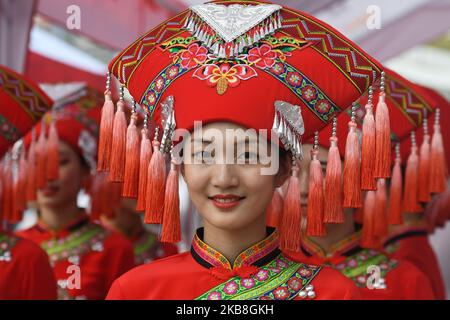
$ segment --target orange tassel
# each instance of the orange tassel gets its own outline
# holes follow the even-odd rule
[[[365,198],[363,216],[363,222],[361,242],[361,246],[364,248],[375,248],[377,245],[377,238],[375,234],[375,222],[376,216],[375,218],[376,211],[375,213],[376,207],[376,191],[368,191]]]
[[[345,221],[342,204],[342,167],[341,160],[337,144],[337,137],[333,136],[330,139],[331,144],[329,149],[326,172],[324,191],[324,223],[341,223]]]
[[[15,212],[14,222],[18,222],[22,220],[22,214],[24,210],[26,210],[27,205],[26,200],[26,195],[24,191],[26,188],[27,180],[26,182],[27,166],[25,155],[25,148],[20,154],[18,167],[17,180],[14,185],[14,214]]]
[[[277,189],[275,189],[273,195],[271,202],[268,208],[267,207],[266,220],[266,225],[271,227],[278,228],[280,222],[280,218],[282,214],[283,203],[283,199],[280,193]]]
[[[389,111],[387,106],[385,102],[385,95],[382,91],[379,96],[379,100],[377,106],[375,116],[376,146],[375,157],[375,178],[390,178],[391,162],[391,153],[390,126]]]
[[[46,152],[47,145],[46,141],[45,132],[46,131],[44,122],[42,122],[41,130],[36,146],[36,184],[38,189],[43,189],[46,185],[47,181],[46,176],[46,165],[47,161]]]
[[[165,189],[166,171],[165,160],[163,155],[159,148],[159,142],[154,140],[153,144],[154,150],[148,169],[146,193],[145,224],[158,224],[162,223],[164,208],[164,199]]]
[[[419,178],[418,187],[418,197],[420,202],[428,202],[432,199],[429,191],[430,187],[429,183],[430,179],[430,137],[428,133],[424,133],[424,139],[420,148],[419,164],[418,171],[418,180]]]
[[[125,163],[126,143],[127,123],[125,113],[124,111],[125,105],[123,100],[119,100],[117,104],[117,110],[114,117],[113,130],[113,137],[111,149],[111,158],[110,163],[109,182],[123,182],[124,180]]]
[[[349,122],[349,131],[346,142],[345,154],[343,186],[344,193],[343,208],[356,208],[361,207],[362,203],[361,196],[361,187],[360,185],[361,181],[360,177],[361,177],[360,148],[356,130],[357,124],[353,120]]]
[[[27,169],[27,177],[26,194],[26,198],[28,202],[36,201],[36,149],[36,143],[33,135],[28,154]]]
[[[386,187],[386,183],[385,179],[377,179],[377,188],[375,198],[376,198],[375,215],[374,217],[375,221],[374,230],[376,237],[383,238],[388,235],[388,230],[387,213],[386,209],[387,201]]]
[[[171,168],[168,175],[166,185],[164,201],[164,208],[162,226],[161,238],[161,242],[174,243],[181,241],[180,211],[179,204],[179,177],[177,165],[173,162],[171,164]]]
[[[323,220],[324,212],[324,205],[323,182],[322,168],[320,162],[317,158],[318,150],[316,149],[311,150],[312,160],[310,164],[309,181],[309,185],[307,213],[307,236],[322,236],[326,235],[326,231]]]
[[[300,199],[300,184],[298,176],[298,169],[297,165],[294,165],[283,204],[283,211],[280,223],[280,248],[283,250],[287,250],[296,252],[300,251],[302,226],[301,219],[302,217]]]
[[[46,175],[46,179],[49,181],[57,180],[59,176],[59,144],[58,133],[56,127],[55,121],[52,121],[49,129],[49,133],[47,145],[47,156]]]
[[[417,153],[417,147],[415,143],[415,137],[412,132],[411,137],[412,142],[411,153],[408,158],[406,167],[405,178],[405,188],[403,198],[403,208],[404,212],[409,213],[418,213],[422,210],[419,204],[418,199],[418,165],[419,161]]]
[[[361,171],[361,190],[376,190],[376,186],[374,174],[375,164],[375,160],[374,155],[376,151],[376,142],[375,138],[376,136],[375,121],[373,113],[373,108],[370,96],[368,104],[365,106],[366,112],[363,122],[362,132]]]
[[[139,170],[140,148],[139,136],[138,131],[136,126],[137,116],[134,112],[131,116],[130,123],[127,130],[126,139],[126,155],[123,191],[122,197],[137,198],[138,194],[139,180]]]
[[[438,108],[436,111],[434,129],[431,145],[430,168],[430,193],[440,193],[446,190],[447,187],[446,182],[448,170],[446,166],[445,151],[443,145],[443,138],[441,132],[439,121],[440,111]]]
[[[402,207],[401,203],[402,201],[402,189],[403,185],[402,181],[401,162],[399,149],[399,145],[396,146],[397,153],[397,157],[396,157],[391,180],[390,192],[389,207],[388,211],[389,213],[389,224],[394,225],[399,225],[403,224]]]
[[[12,161],[9,155],[7,155],[4,160],[3,170],[2,175],[3,176],[2,183],[2,209],[5,220],[12,223],[13,217],[14,216],[13,209],[14,198],[13,200],[14,193],[13,190],[14,186],[12,168]]]
[[[101,117],[99,138],[98,153],[98,163],[97,167],[98,171],[108,171],[110,167],[111,152],[113,136],[114,107],[114,105],[111,97],[111,93],[108,89],[105,92],[105,101],[102,110]]]
[[[151,160],[152,156],[152,147],[151,142],[148,136],[148,131],[145,127],[141,132],[140,160],[139,165],[139,177],[138,194],[137,201],[136,210],[141,212],[145,211],[146,201],[146,191],[148,170],[149,164]]]

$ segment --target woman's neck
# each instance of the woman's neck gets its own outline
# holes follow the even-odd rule
[[[40,206],[39,208],[40,220],[50,229],[54,231],[62,230],[66,227],[72,222],[83,215],[83,211],[78,208],[76,202],[74,202],[69,204],[57,206]]]
[[[267,236],[266,232],[265,215],[261,215],[263,216],[247,227],[237,230],[226,230],[219,228],[217,228],[205,221],[204,222],[204,242],[225,256],[232,265],[239,254],[253,245],[263,240]]]
[[[327,254],[331,253],[333,245],[355,233],[355,230],[353,214],[353,210],[345,210],[344,214],[345,216],[344,222],[339,224],[327,224],[326,227],[327,235],[323,237],[309,237],[312,241],[320,246]]]

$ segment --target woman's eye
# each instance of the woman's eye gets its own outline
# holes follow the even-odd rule
[[[236,158],[239,160],[245,160],[245,163],[252,163],[256,164],[259,158],[257,153],[251,152],[243,152]]]
[[[210,152],[206,151],[199,151],[194,153],[193,152],[193,157],[195,161],[198,161],[204,163],[210,163],[212,159],[212,155]]]
[[[70,161],[69,159],[65,158],[60,158],[59,163],[61,165],[65,165],[69,163]]]

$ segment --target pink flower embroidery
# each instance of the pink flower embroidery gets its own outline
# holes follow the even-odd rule
[[[183,52],[180,57],[181,61],[181,65],[183,68],[190,69],[195,67],[205,62],[207,58],[207,52],[208,52],[206,48],[202,46],[200,46],[196,43],[194,43],[189,46],[187,50],[183,51]]]
[[[270,46],[266,44],[265,44],[260,47],[256,47],[251,49],[248,53],[248,57],[247,58],[248,62],[255,64],[259,68],[263,69],[267,67],[271,67],[275,64],[275,60],[277,57],[277,53],[273,51],[272,51]]]
[[[357,261],[355,259],[351,259],[351,261],[350,259],[347,265],[349,265],[347,266],[353,268],[357,266]]]
[[[278,268],[286,268],[287,266],[287,265],[284,261],[280,260],[277,260],[276,264]]]
[[[288,284],[289,288],[295,291],[299,290],[301,286],[301,282],[297,278],[293,278],[289,280],[287,284]]]
[[[275,63],[272,67],[272,72],[276,74],[276,75],[280,75],[286,71],[285,67],[283,63],[277,62],[279,63]]]
[[[231,66],[227,63],[219,65],[209,64],[205,65],[199,68],[194,72],[193,77],[197,77],[201,80],[207,80],[207,84],[211,87],[217,87],[217,92],[220,94],[224,94],[229,86],[231,87],[235,87],[239,85],[241,80],[247,80],[258,75],[253,68],[245,65],[237,65]]]
[[[286,78],[287,82],[292,86],[296,87],[301,85],[302,81],[302,76],[297,72],[289,72]]]
[[[301,269],[299,272],[299,274],[303,277],[308,277],[313,273],[308,269]]]
[[[149,93],[147,97],[147,101],[149,104],[150,105],[154,105],[155,101],[156,103],[156,98],[154,94],[155,93]]]
[[[224,288],[223,290],[226,294],[231,295],[235,294],[237,292],[238,286],[235,281],[230,281],[232,282],[227,283]]]
[[[366,277],[364,276],[358,276],[356,280],[361,284],[365,284],[366,282]]]
[[[211,292],[207,297],[207,300],[221,300],[221,298],[222,298],[220,293],[216,291]]]
[[[246,279],[242,279],[241,282],[242,286],[248,289],[252,288],[253,287],[255,283],[253,279],[249,278],[244,278]]]
[[[309,85],[302,89],[302,96],[305,100],[309,102],[310,101],[314,99],[315,99],[316,95],[317,92],[315,88]]]
[[[278,288],[273,291],[275,292],[273,292],[276,299],[282,300],[287,299],[289,294],[287,289],[283,287],[278,287]]]
[[[318,112],[321,114],[327,114],[331,108],[331,107],[330,103],[326,100],[320,100],[318,101],[317,102],[315,108],[317,112]]]
[[[162,77],[158,77],[155,81],[155,90],[159,92],[163,89],[164,85],[164,79]]]
[[[172,80],[173,79],[178,75],[179,71],[179,67],[177,66],[174,66],[170,67],[167,73],[167,77]]]
[[[261,270],[256,274],[256,278],[260,281],[265,281],[268,277],[268,272],[265,270]]]

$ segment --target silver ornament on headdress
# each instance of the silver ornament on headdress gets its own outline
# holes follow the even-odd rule
[[[301,113],[300,107],[283,101],[275,101],[275,114],[272,129],[278,136],[287,150],[291,152],[295,158],[300,159],[302,158],[301,136],[303,135],[305,131],[303,119]]]

